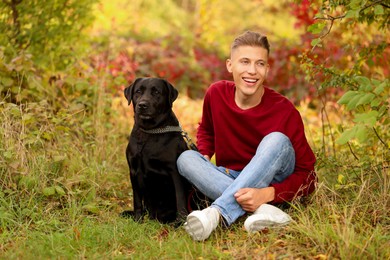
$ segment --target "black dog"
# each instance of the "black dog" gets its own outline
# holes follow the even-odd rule
[[[134,211],[125,213],[140,221],[147,212],[151,219],[156,219],[162,223],[181,222],[188,213],[187,203],[192,186],[178,173],[176,162],[179,155],[188,148],[187,144],[182,135],[179,123],[172,109],[172,105],[179,93],[168,81],[158,78],[138,78],[130,86],[125,89],[124,94],[129,103],[133,102],[134,112],[134,124],[126,151],[126,155],[130,171],[130,178],[133,191]]]

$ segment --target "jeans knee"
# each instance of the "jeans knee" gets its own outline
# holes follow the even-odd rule
[[[265,151],[263,150],[265,149],[269,151],[273,151],[276,153],[280,152],[280,151],[288,153],[294,152],[294,150],[291,142],[289,138],[284,134],[280,132],[272,132],[264,137],[262,141],[260,143],[258,147],[257,152]]]
[[[196,156],[196,152],[192,150],[187,150],[183,152],[180,155],[177,160],[177,164],[178,170],[181,175],[185,175],[185,169],[189,167],[187,166],[190,165],[194,160]]]
[[[271,143],[279,145],[283,144],[287,144],[291,145],[291,142],[289,138],[284,134],[280,132],[272,132],[270,133],[264,137],[263,141],[267,142],[268,141],[273,142]]]
[[[272,132],[268,134],[268,136],[267,134],[265,138],[275,138],[284,140],[285,139],[289,139],[286,135],[280,132]]]

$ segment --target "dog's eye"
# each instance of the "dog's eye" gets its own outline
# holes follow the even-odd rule
[[[140,94],[142,92],[140,91],[142,90],[138,89],[134,91],[136,92],[134,93]]]
[[[152,92],[152,94],[157,95],[161,94],[160,93],[160,91],[156,89],[153,89]]]

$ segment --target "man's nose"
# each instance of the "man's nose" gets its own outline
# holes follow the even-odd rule
[[[255,63],[250,63],[252,64],[249,64],[247,71],[248,73],[252,74],[256,74],[256,67]]]

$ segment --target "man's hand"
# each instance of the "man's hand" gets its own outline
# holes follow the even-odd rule
[[[274,200],[275,196],[275,189],[272,187],[268,187],[264,188],[243,188],[241,189],[234,195],[237,201],[245,211],[250,212],[254,212],[261,205],[271,201]]]

